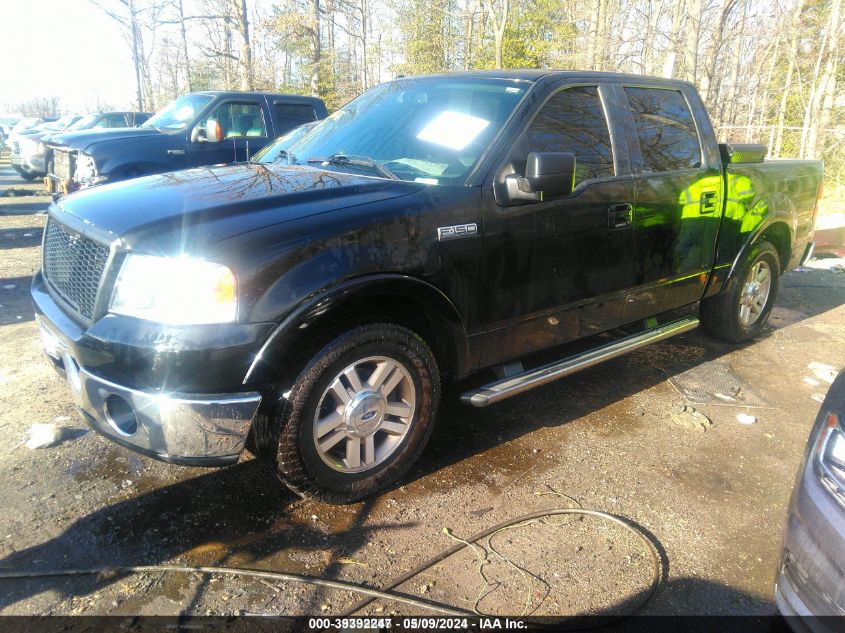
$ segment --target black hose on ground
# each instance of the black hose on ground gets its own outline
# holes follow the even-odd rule
[[[559,515],[586,515],[609,521],[633,533],[647,548],[652,558],[653,574],[650,586],[637,603],[625,613],[612,615],[615,621],[635,614],[654,596],[661,581],[662,558],[655,544],[642,528],[626,519],[602,511],[576,508],[560,508],[534,512],[504,521],[476,534],[445,550],[401,576],[392,580],[379,590],[351,582],[327,579],[299,574],[230,567],[153,565],[36,570],[0,571],[0,579],[25,579],[95,575],[106,577],[131,573],[188,573],[239,576],[313,585],[361,594],[368,596],[342,613],[341,617],[356,613],[376,599],[388,600],[446,615],[463,617],[478,615],[473,612],[433,601],[426,600],[395,591],[397,587],[461,550],[476,542],[504,529],[526,522]],[[606,618],[601,625],[609,624]],[[574,621],[575,617],[563,619]]]

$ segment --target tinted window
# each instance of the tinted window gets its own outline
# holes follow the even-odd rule
[[[274,106],[280,125],[280,132],[283,133],[305,123],[316,120],[317,116],[312,105],[304,104],[298,104],[276,103]]]
[[[528,152],[570,152],[576,155],[576,183],[593,178],[610,177],[614,175],[613,156],[609,131],[597,87],[575,87],[559,91],[546,103],[527,129]]]
[[[664,172],[701,167],[701,153],[698,136],[691,113],[681,91],[647,88],[625,88],[637,130],[643,162],[643,170],[647,172]]]

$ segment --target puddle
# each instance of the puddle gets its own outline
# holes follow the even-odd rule
[[[127,451],[119,451],[115,449],[110,449],[102,453],[98,454],[89,460],[74,460],[66,470],[66,473],[78,483],[84,483],[107,480],[111,481],[122,487],[125,480],[131,480],[135,484],[145,469],[143,462],[137,454]]]

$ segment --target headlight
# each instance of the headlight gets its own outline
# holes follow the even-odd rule
[[[164,257],[130,254],[124,261],[117,279],[110,306],[110,311],[156,322],[172,324],[203,324],[233,322],[237,315],[237,289],[234,274],[225,266],[185,256],[175,257]]]
[[[98,176],[96,165],[93,157],[79,152],[77,155],[74,179],[77,183],[84,184],[91,184]]]
[[[827,418],[819,436],[814,455],[816,471],[823,484],[837,499],[841,503],[845,506],[845,435],[836,414],[830,413]]]

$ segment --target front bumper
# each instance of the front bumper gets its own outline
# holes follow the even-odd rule
[[[71,355],[69,345],[51,322],[42,316],[37,316],[45,351],[56,368],[66,379],[70,390],[85,420],[94,430],[124,446],[163,461],[185,465],[212,466],[237,462],[261,400],[261,395],[256,392],[229,394],[184,394],[140,391],[111,382],[83,369]]]
[[[129,385],[129,379],[121,379],[117,361],[106,362],[106,356],[119,359],[128,356],[129,346],[95,337],[64,314],[45,291],[43,278],[37,272],[33,286],[36,313],[46,354],[54,366],[66,379],[71,393],[85,420],[92,428],[115,442],[140,453],[171,463],[196,466],[218,466],[236,462],[244,447],[246,439],[262,399],[258,391],[210,391],[201,389],[188,393],[168,388],[166,382],[158,381],[163,387]],[[176,370],[208,373],[214,365],[207,359],[200,361],[188,353],[163,355],[150,348],[151,364],[164,364],[163,371],[176,375]],[[253,344],[239,349],[248,356]],[[98,347],[97,354],[92,356],[91,346]]]

